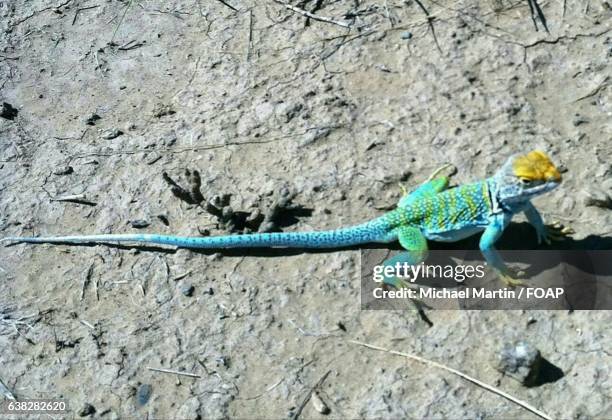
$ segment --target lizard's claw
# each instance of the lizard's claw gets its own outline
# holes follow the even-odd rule
[[[506,286],[514,288],[514,287],[519,286],[526,286],[526,284],[522,281],[515,277],[520,277],[524,275],[524,271],[518,271],[514,274],[509,271],[505,273],[499,273],[499,276],[502,281],[506,284]]]
[[[401,196],[403,197],[407,195],[408,195],[409,192],[408,191],[404,184],[400,183],[398,183],[401,192]]]

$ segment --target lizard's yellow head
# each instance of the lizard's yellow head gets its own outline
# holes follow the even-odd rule
[[[551,190],[560,184],[561,180],[561,175],[556,167],[548,156],[542,151],[537,150],[524,154],[520,154],[511,156],[506,163],[494,177],[495,182],[497,199],[500,203],[509,205],[515,203],[525,202],[537,195],[542,194]]]
[[[515,157],[512,164],[514,175],[525,182],[544,182],[553,181],[558,183],[561,182],[561,176],[558,170],[547,155],[543,151],[536,150],[524,155],[520,155]]]

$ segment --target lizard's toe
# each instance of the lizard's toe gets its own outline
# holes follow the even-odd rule
[[[505,284],[505,285],[509,287],[526,286],[526,284],[521,280],[515,277],[519,277],[524,276],[525,272],[521,270],[522,271],[518,271],[513,275],[510,273],[505,273],[507,274],[501,273],[499,274],[500,278]]]
[[[547,227],[545,237],[548,244],[551,241],[562,241],[576,232],[570,227],[565,226],[557,221]]]

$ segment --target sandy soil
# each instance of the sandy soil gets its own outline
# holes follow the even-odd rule
[[[535,202],[547,220],[560,219],[577,233],[560,246],[583,249],[612,249],[612,210],[590,204],[593,198],[612,195],[612,14],[610,1],[539,2],[550,32],[535,28],[527,1],[422,1],[430,20],[416,1],[323,1],[316,13],[337,23],[310,20],[273,1],[256,2],[218,1],[15,0],[0,2],[0,98],[18,111],[14,119],[0,118],[0,236],[81,233],[155,232],[188,235],[233,233],[243,227],[221,222],[202,208],[175,197],[162,173],[186,187],[186,171],[199,170],[204,198],[225,197],[235,212],[267,211],[288,190],[296,207],[279,222],[284,231],[330,228],[357,223],[379,215],[399,199],[398,181],[417,186],[439,165],[449,161],[458,167],[457,183],[490,175],[510,154],[535,148],[545,149],[564,170],[563,186]],[[90,404],[99,418],[358,418],[538,418],[524,408],[443,370],[349,343],[357,340],[423,356],[461,370],[539,408],[553,418],[592,419],[612,418],[610,311],[429,311],[427,324],[415,311],[360,311],[359,253],[354,250],[326,253],[198,253],[153,247],[19,245],[0,249],[0,379],[17,398],[67,398],[76,418]],[[528,388],[495,370],[491,363],[503,342],[528,340],[563,376]],[[537,248],[534,231],[512,225],[501,246]],[[321,415],[313,401],[300,405],[322,378],[317,394],[332,412]],[[196,378],[152,371],[149,367],[191,372]],[[56,199],[77,194],[84,203]],[[310,11],[317,1],[300,5]]]

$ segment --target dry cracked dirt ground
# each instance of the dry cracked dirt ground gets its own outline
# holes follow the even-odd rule
[[[308,230],[350,225],[380,215],[399,199],[398,181],[417,186],[441,163],[450,162],[458,167],[457,183],[488,176],[512,153],[541,147],[563,168],[564,185],[535,202],[547,220],[557,219],[575,228],[575,235],[558,246],[611,250],[612,136],[612,14],[610,1],[461,1],[295,1],[290,4],[335,21],[313,20],[275,1],[0,0],[0,99],[5,103],[0,120],[0,236],[143,232],[189,235],[239,233],[257,229]],[[360,311],[359,252],[198,253],[160,247],[19,245],[0,248],[0,380],[16,398],[66,398],[73,409],[66,417],[129,418],[538,418],[534,413],[446,371],[350,343],[352,339],[417,354],[458,369],[531,404],[554,419],[612,419],[611,316],[609,311],[426,311],[427,322],[414,311]],[[503,342],[528,341],[561,374],[530,388],[499,372],[491,365]],[[538,248],[533,230],[511,225],[500,247]],[[195,377],[153,371],[150,367],[188,372]],[[318,395],[303,405],[314,388]]]

